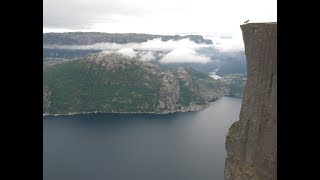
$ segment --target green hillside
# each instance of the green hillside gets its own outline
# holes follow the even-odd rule
[[[202,109],[208,105],[208,102],[216,99],[224,95],[224,90],[222,89],[221,82],[213,79],[206,74],[191,68],[180,68],[173,70],[168,70],[162,71],[158,66],[142,62],[136,59],[131,58],[115,53],[109,54],[94,54],[80,59],[65,61],[48,65],[44,64],[43,77],[43,108],[45,114],[62,114],[88,112],[135,112],[158,113],[164,113],[182,111],[193,111]]]

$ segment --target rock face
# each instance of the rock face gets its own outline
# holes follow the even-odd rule
[[[161,102],[160,104],[160,108],[164,108],[169,109],[170,111],[174,111],[176,109],[178,100],[180,99],[180,88],[179,83],[176,77],[172,72],[168,71],[168,72],[163,74],[162,81],[160,87],[160,95],[161,99],[164,99],[164,101],[159,101],[162,102],[166,105],[163,107],[162,103]]]
[[[247,79],[240,115],[240,120],[236,122],[230,127],[226,140],[226,145],[227,155],[225,165],[225,180],[273,180],[277,179],[277,23],[248,23],[240,26],[243,32],[243,38],[245,45],[245,50],[247,62]]]
[[[178,79],[180,79],[184,84],[184,85],[188,87],[190,84],[190,78],[188,73],[185,68],[181,67],[179,67],[176,72]]]
[[[236,97],[243,97],[244,92],[244,88],[246,81],[246,76],[242,74],[229,74],[224,76],[218,80],[224,84],[225,84],[225,91],[227,96]]]

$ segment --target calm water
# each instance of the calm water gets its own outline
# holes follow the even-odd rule
[[[177,113],[166,115],[141,115],[105,114],[62,116],[45,116],[43,125],[44,143],[43,151],[44,155],[43,160],[44,180],[223,180],[225,151],[225,136],[232,123],[238,120],[242,99],[225,97],[215,102],[208,108],[199,112]]]
[[[213,70],[215,71],[209,72],[209,76],[210,76],[215,79],[217,80],[218,79],[223,78],[215,73],[221,68],[216,68],[218,69]]]
[[[208,75],[211,77],[215,79],[216,80],[221,78],[221,76],[216,75],[216,72],[212,72]]]

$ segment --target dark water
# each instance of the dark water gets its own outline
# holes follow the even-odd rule
[[[209,108],[198,112],[178,113],[166,115],[98,114],[93,115],[53,116],[44,117],[43,132],[44,136],[43,159],[44,180],[222,180],[224,171],[225,145],[225,137],[229,127],[233,122],[238,120],[242,99],[225,97],[213,103]]]

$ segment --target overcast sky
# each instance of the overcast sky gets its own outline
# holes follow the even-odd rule
[[[241,31],[239,25],[248,19],[252,22],[261,22],[265,21],[272,22],[277,22],[277,0],[183,0],[44,0],[44,9],[43,32],[50,32],[85,31],[93,31],[115,33],[131,33],[170,34],[199,34],[208,37],[217,34],[229,34],[241,36]]]

